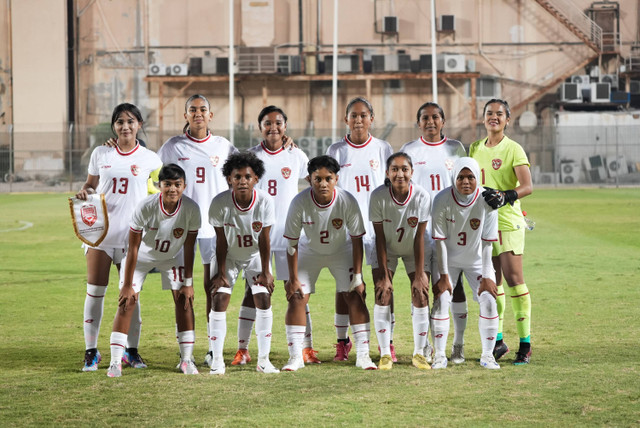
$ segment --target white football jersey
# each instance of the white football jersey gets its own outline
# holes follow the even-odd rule
[[[394,196],[390,187],[383,185],[375,189],[371,196],[369,211],[369,216],[372,223],[382,224],[388,253],[395,256],[408,256],[414,254],[414,242],[418,224],[429,220],[431,204],[430,196],[421,186],[411,184],[407,199],[403,202],[399,202]]]
[[[350,192],[356,199],[360,207],[369,239],[373,239],[374,235],[373,228],[369,220],[368,206],[371,193],[378,187],[384,184],[387,158],[394,153],[389,143],[371,136],[363,145],[356,145],[351,142],[347,135],[341,140],[331,145],[327,150],[327,154],[337,160],[340,166],[338,186]]]
[[[214,227],[223,227],[228,246],[227,258],[246,261],[259,254],[258,239],[263,228],[273,226],[275,217],[273,200],[266,192],[254,188],[252,201],[247,208],[242,208],[237,204],[232,189],[225,191],[215,197],[211,203],[208,216],[210,224]]]
[[[311,189],[306,189],[300,192],[293,200],[290,205],[285,226],[285,238],[295,241],[299,240],[301,245],[318,254],[332,254],[344,250],[345,245],[350,245],[350,237],[360,237],[366,233],[361,213],[356,199],[350,193],[336,187],[331,201],[326,205],[319,204],[315,199]],[[305,234],[300,236],[303,229]]]
[[[138,260],[145,262],[160,262],[174,259],[182,249],[188,233],[197,233],[201,223],[199,206],[191,199],[183,195],[174,213],[169,213],[164,209],[161,192],[146,197],[138,206],[134,212],[130,224],[130,230],[143,233],[142,240],[138,254]]]
[[[91,175],[100,177],[96,193],[104,193],[106,202],[109,221],[109,227],[107,235],[100,246],[113,247],[125,247],[128,241],[129,224],[134,210],[140,201],[147,196],[147,183],[150,173],[162,166],[162,161],[155,153],[138,144],[126,154],[117,147],[98,146],[92,153],[87,171]]]
[[[202,222],[198,238],[210,238],[216,235],[214,230],[207,220],[209,207],[213,198],[220,193],[229,189],[227,181],[222,173],[222,167],[227,158],[238,151],[227,139],[209,134],[202,140],[196,139],[186,133],[171,138],[165,142],[157,153],[165,164],[174,163],[182,167],[186,175],[186,186],[184,194],[194,200],[200,207]]]
[[[412,178],[413,182],[421,186],[428,191],[432,199],[443,189],[454,184],[451,176],[454,163],[457,158],[467,156],[462,143],[456,140],[445,138],[438,142],[430,143],[421,137],[418,139],[403,145],[400,151],[406,153],[411,157],[414,170]]]
[[[498,211],[488,206],[481,195],[483,189],[479,185],[471,202],[467,204],[459,202],[452,187],[446,188],[435,197],[433,204],[432,232],[434,240],[445,240],[449,266],[463,268],[482,267],[482,250],[481,240],[488,241],[498,241]]]
[[[302,150],[295,148],[288,150],[282,148],[276,151],[270,151],[263,143],[248,149],[264,162],[265,172],[255,187],[268,193],[274,199],[274,205],[282,215],[277,216],[274,225],[271,230],[271,251],[278,251],[286,250],[288,243],[283,236],[284,232],[286,217],[285,213],[288,209],[290,202],[299,192],[298,185],[299,180],[304,178],[308,175],[307,171],[308,157]]]

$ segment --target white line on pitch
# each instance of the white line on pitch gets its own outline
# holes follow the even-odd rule
[[[25,230],[31,227],[33,227],[33,223],[25,221],[20,221],[18,222],[24,225],[18,228],[6,229],[4,229],[0,230],[0,233],[6,232],[19,231]]]

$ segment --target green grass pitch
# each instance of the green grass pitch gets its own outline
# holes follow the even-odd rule
[[[532,361],[528,367],[511,365],[518,342],[510,306],[505,316],[505,339],[512,349],[498,371],[483,370],[477,363],[480,347],[477,326],[477,305],[471,301],[466,337],[466,363],[439,371],[419,371],[411,366],[412,343],[409,288],[404,271],[396,273],[395,340],[399,361],[390,372],[356,370],[353,353],[349,362],[333,363],[333,284],[325,272],[310,303],[314,328],[314,345],[324,363],[295,372],[266,375],[255,372],[255,361],[241,368],[228,365],[236,349],[236,323],[242,288],[236,288],[229,311],[226,347],[227,375],[212,378],[203,366],[200,376],[187,377],[174,370],[178,360],[171,295],[161,289],[158,275],[150,275],[141,295],[143,328],[140,351],[150,367],[141,371],[125,368],[122,379],[107,379],[110,329],[117,302],[117,274],[113,268],[99,341],[103,359],[99,372],[81,373],[83,350],[82,312],[86,280],[85,263],[79,240],[73,235],[66,194],[0,194],[0,426],[201,426],[517,426],[637,426],[640,422],[640,310],[640,189],[613,189],[537,190],[522,203],[537,226],[527,234],[525,277],[533,298]],[[285,299],[281,282],[273,295],[274,320],[272,361],[280,368],[288,358],[284,326]],[[196,262],[196,359],[200,365],[207,348],[201,266]],[[378,360],[377,341],[372,333],[371,358]],[[257,356],[255,337],[249,346],[252,356]],[[368,306],[372,313],[372,288],[369,284]],[[371,284],[369,270],[364,277]]]

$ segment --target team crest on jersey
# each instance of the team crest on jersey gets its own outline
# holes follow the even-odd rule
[[[477,230],[480,225],[480,220],[476,218],[472,218],[470,221],[470,225],[473,230]]]
[[[89,226],[93,226],[93,225],[97,220],[97,210],[95,206],[96,205],[86,205],[81,208],[81,216],[83,223],[84,223]]]
[[[334,228],[340,230],[343,224],[343,220],[338,218],[334,218],[336,219],[332,219],[332,224]]]
[[[377,170],[379,166],[379,161],[377,160],[371,159],[369,162],[370,166],[373,170]]]
[[[261,231],[263,225],[262,222],[257,221],[252,223],[252,227],[253,231],[257,233]]]
[[[446,159],[445,162],[445,167],[450,171],[452,170],[454,165],[454,161],[451,159]]]
[[[136,165],[131,165],[131,173],[135,176],[137,176],[140,172],[140,167],[139,167]]]
[[[411,228],[415,228],[417,226],[418,222],[418,218],[414,216],[407,218],[407,222]]]
[[[291,169],[287,167],[283,167],[281,170],[282,175],[285,179],[289,179],[291,175]]]
[[[212,165],[212,166],[216,167],[218,164],[220,159],[219,156],[210,156],[209,158]]]
[[[500,159],[493,159],[492,162],[492,166],[494,170],[498,170],[501,166],[502,164],[502,160]]]
[[[173,230],[173,236],[177,239],[181,238],[183,236],[184,230],[183,228],[177,228]]]

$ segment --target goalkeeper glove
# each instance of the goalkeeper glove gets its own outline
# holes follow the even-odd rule
[[[518,198],[518,193],[514,190],[501,191],[496,189],[485,187],[482,194],[487,204],[491,206],[493,209],[497,209],[505,205],[508,203],[512,205]]]

